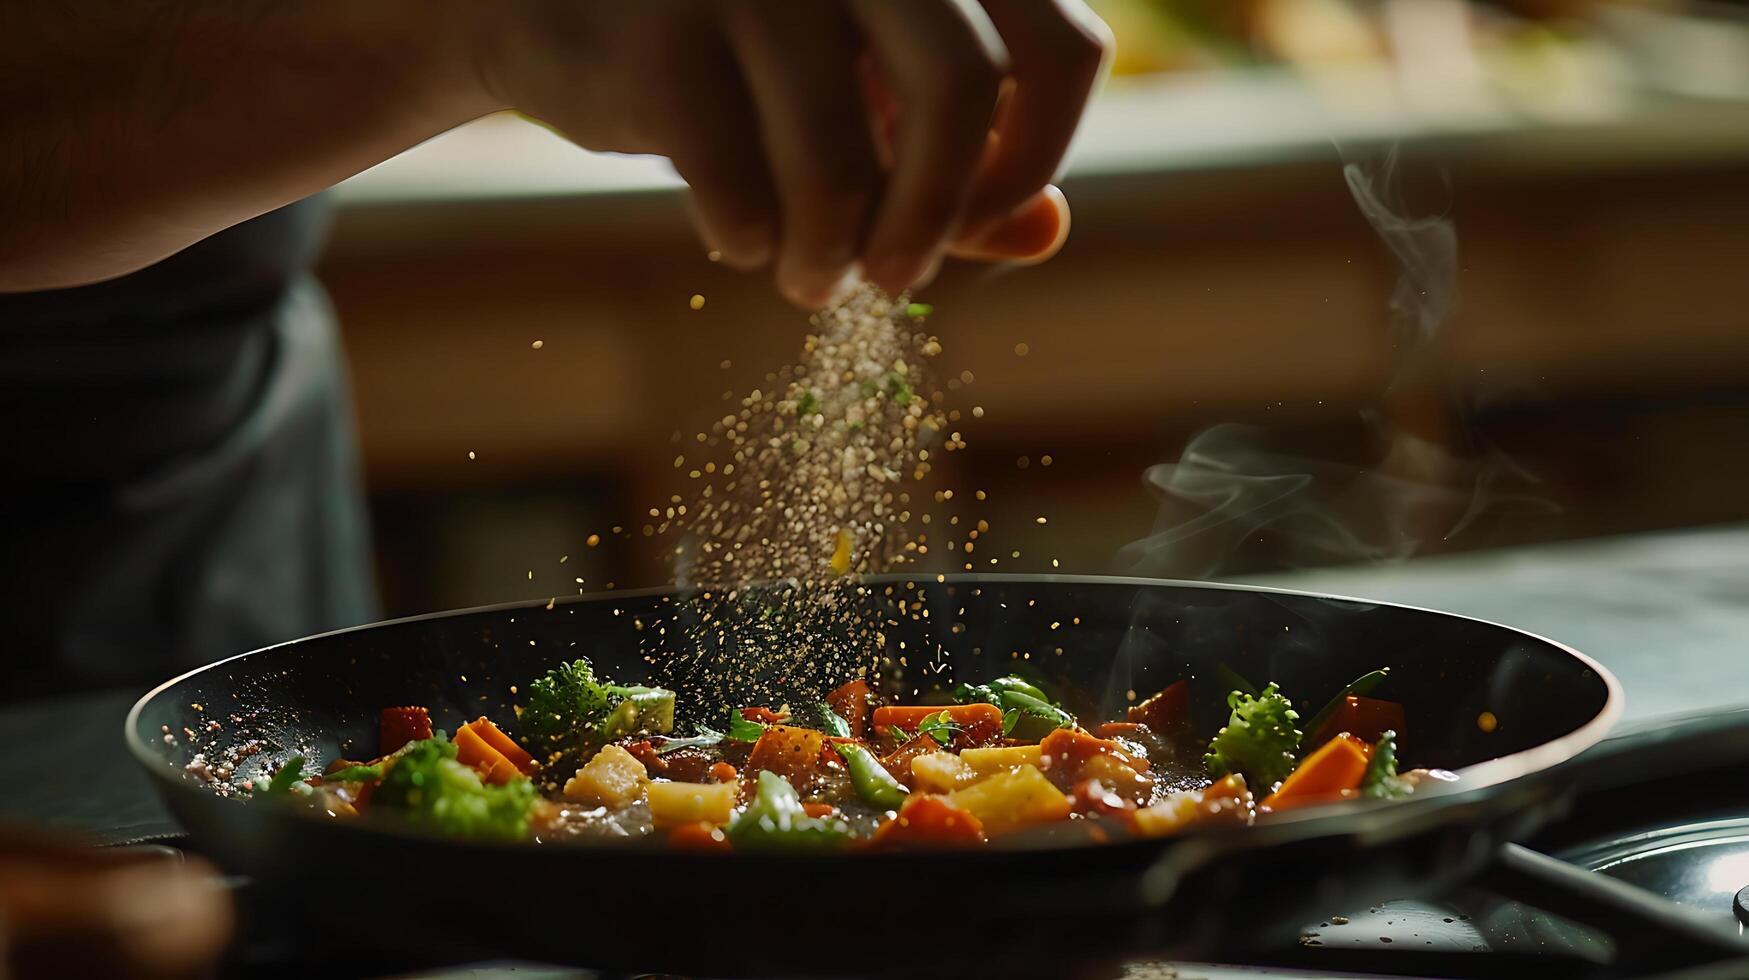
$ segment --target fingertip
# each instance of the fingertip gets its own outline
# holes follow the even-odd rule
[[[795,306],[811,312],[827,308],[837,303],[863,282],[863,276],[857,268],[853,266],[844,269],[834,277],[802,276],[780,272],[777,278],[777,283],[780,293]]]
[[[772,260],[775,240],[775,221],[770,219],[762,220],[743,220],[736,222],[719,219],[714,221],[707,218],[703,209],[695,210],[700,237],[713,260],[738,271],[748,271],[765,266]]]
[[[1045,261],[1056,254],[1066,241],[1070,227],[1070,214],[1066,198],[1055,185],[1048,185],[1008,216],[971,237],[956,242],[950,251],[954,256],[977,261],[1033,264]]]

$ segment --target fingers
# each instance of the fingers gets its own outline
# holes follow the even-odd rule
[[[1046,185],[1044,189],[1003,218],[974,235],[955,242],[948,252],[957,258],[986,262],[1014,262],[1029,264],[1041,262],[1055,255],[1067,238],[1070,223],[1067,202],[1060,190],[1053,185]]]
[[[659,111],[672,122],[669,154],[678,173],[690,185],[693,216],[707,248],[718,252],[724,264],[740,269],[752,269],[770,261],[778,244],[777,203],[770,173],[757,139],[760,124],[750,95],[731,51],[716,35],[705,35],[688,45],[684,54],[669,65],[672,97]]]
[[[201,975],[219,955],[233,925],[230,902],[215,873],[198,858],[123,860],[95,850],[57,844],[34,853],[0,855],[0,915],[7,923],[8,957],[20,976],[121,975],[143,977],[177,977]]]
[[[992,153],[980,174],[966,218],[966,229],[975,233],[1027,202],[1055,177],[1112,46],[1110,31],[1080,0],[983,0],[983,5],[1010,52],[1012,85]]]
[[[851,8],[869,38],[877,62],[898,106],[892,172],[863,253],[865,276],[892,293],[911,286],[937,264],[965,208],[984,147],[1007,59],[1000,42],[983,10],[966,0],[894,2],[890,0],[850,0]]]
[[[776,273],[779,289],[793,302],[810,309],[825,305],[851,281],[872,207],[882,182],[856,68],[862,40],[838,3],[821,0],[742,0],[724,6],[724,25],[758,111],[758,134],[777,192],[780,227]]]

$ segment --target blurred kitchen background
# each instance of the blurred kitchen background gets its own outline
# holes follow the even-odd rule
[[[1095,101],[1063,182],[1075,215],[1063,254],[1037,269],[949,268],[925,294],[970,449],[949,460],[938,485],[982,490],[996,570],[1155,571],[1232,576],[1280,567],[1470,549],[1749,519],[1749,3],[1408,0],[1096,0],[1119,40],[1114,76]],[[648,509],[688,490],[672,444],[720,418],[723,392],[744,393],[797,354],[807,324],[763,278],[712,265],[693,236],[674,174],[660,161],[587,155],[529,122],[496,116],[444,136],[347,182],[321,275],[336,302],[351,360],[385,604],[389,614],[664,582],[663,548],[639,533]],[[1317,475],[1308,505],[1283,525],[1248,519],[1190,568],[1124,546],[1196,518],[1196,505],[1163,512],[1142,474],[1220,423],[1242,423],[1250,477]],[[1377,167],[1393,146],[1407,212],[1449,218],[1458,230],[1457,308],[1416,363],[1404,364],[1389,305],[1399,268],[1343,182],[1345,160]],[[1396,488],[1431,486],[1442,493],[1382,555],[1371,550]],[[1306,511],[1338,532],[1306,544]],[[1344,523],[1366,525],[1355,548],[1342,544]]]

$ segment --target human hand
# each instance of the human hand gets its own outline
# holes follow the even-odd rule
[[[80,976],[171,978],[205,975],[217,958],[232,930],[230,899],[205,861],[175,855],[88,847],[33,831],[0,830],[0,975],[17,978]]]
[[[773,262],[780,291],[800,306],[820,308],[861,277],[895,293],[929,278],[945,254],[978,259],[1035,261],[1054,253],[1067,231],[1067,206],[1049,180],[1059,166],[1110,48],[1109,32],[1080,0],[641,0],[519,0],[479,49],[480,74],[493,99],[543,120],[587,149],[667,155],[690,186],[701,236],[728,264],[747,269]]]

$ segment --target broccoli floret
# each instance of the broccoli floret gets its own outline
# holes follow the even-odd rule
[[[1361,792],[1364,797],[1379,799],[1395,799],[1409,796],[1412,791],[1411,785],[1398,775],[1396,755],[1395,731],[1385,731],[1377,743],[1361,783]]]
[[[442,731],[432,738],[414,743],[389,768],[372,800],[372,808],[382,807],[399,813],[408,819],[449,834],[475,838],[517,840],[529,836],[528,816],[536,795],[532,782],[518,777],[502,785],[485,785],[476,772],[456,760],[457,748]]]
[[[666,733],[673,730],[675,693],[661,688],[611,685],[598,682],[588,661],[580,659],[560,665],[530,685],[528,699],[519,720],[528,734],[561,745],[597,745],[639,732]]]
[[[1229,721],[1212,740],[1204,760],[1209,773],[1216,778],[1233,773],[1241,773],[1252,787],[1272,787],[1288,776],[1294,767],[1302,733],[1293,727],[1299,716],[1287,698],[1280,694],[1276,684],[1271,683],[1255,696],[1235,690],[1227,696],[1231,714]]]
[[[596,680],[589,662],[583,658],[569,663],[563,663],[529,685],[528,702],[520,716],[520,722],[531,734],[558,740],[569,734],[584,721],[590,724],[598,723],[609,710],[607,691]]]

